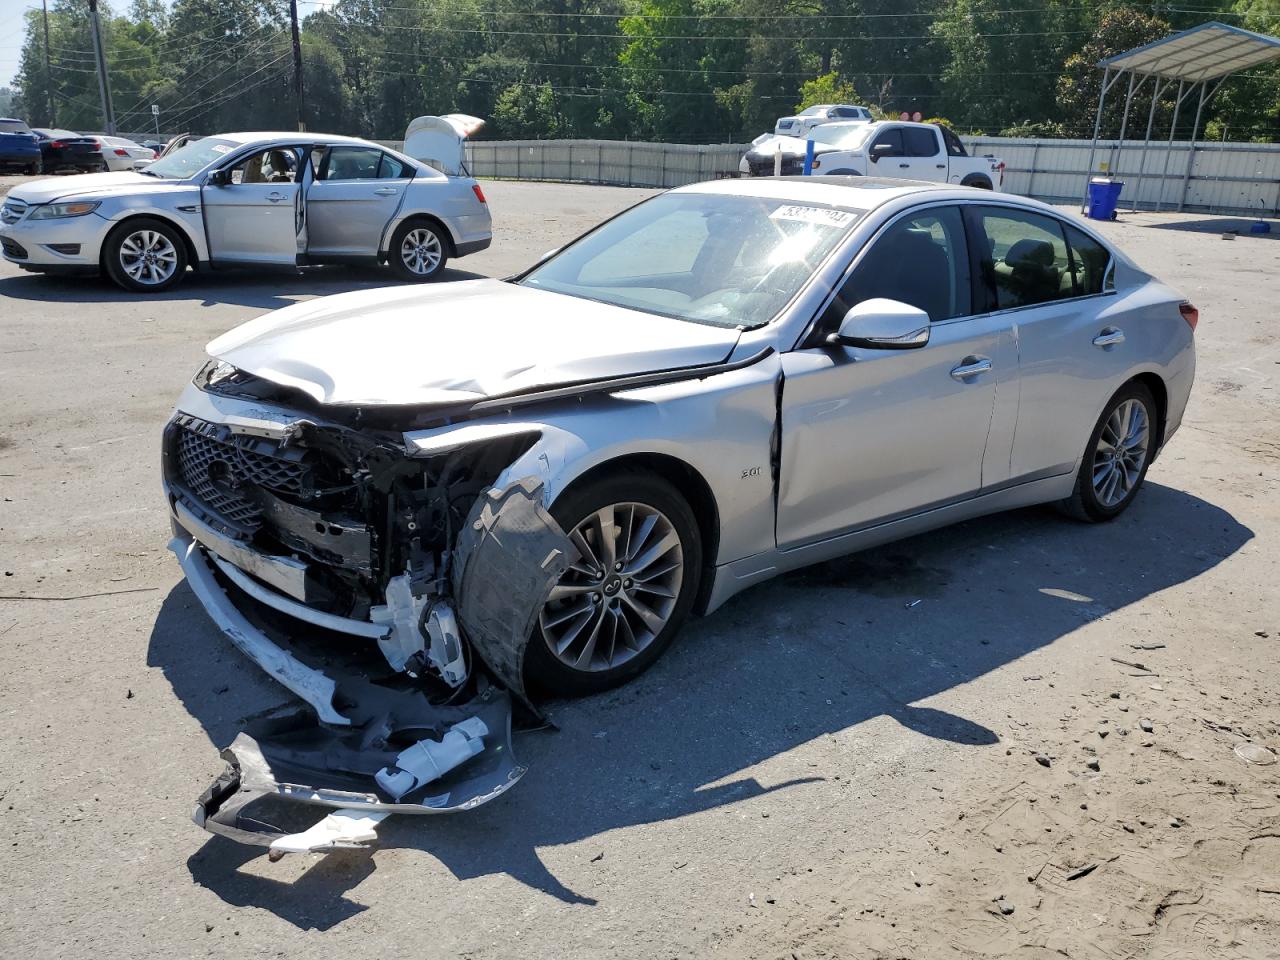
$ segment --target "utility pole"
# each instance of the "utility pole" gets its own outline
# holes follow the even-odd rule
[[[112,136],[116,133],[114,113],[112,104],[105,56],[98,13],[98,0],[88,0],[92,36],[106,133]]]
[[[297,127],[300,132],[306,129],[305,125],[303,107],[304,101],[302,63],[297,6],[297,0],[290,0],[290,9],[294,82],[297,118]]]
[[[49,126],[57,127],[53,83],[50,64],[50,47],[48,13],[47,0],[42,0],[44,45],[43,50],[47,99],[49,115]]]

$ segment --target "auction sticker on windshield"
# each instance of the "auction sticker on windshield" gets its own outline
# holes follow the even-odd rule
[[[830,208],[801,205],[786,205],[774,210],[770,215],[770,219],[796,221],[835,226],[846,226],[855,221],[856,217],[852,212]]]

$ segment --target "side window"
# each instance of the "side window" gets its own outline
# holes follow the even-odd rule
[[[1114,283],[1109,269],[1111,258],[1110,252],[1102,245],[1078,229],[1066,224],[1065,229],[1070,251],[1072,266],[1075,278],[1076,292],[1079,296],[1096,295],[1110,289],[1114,289]]]
[[[993,309],[1006,309],[1049,302],[1074,296],[1071,264],[1060,223],[1053,218],[1011,209],[981,208],[976,213],[981,227],[977,238],[983,281],[994,302]]]
[[[832,110],[832,116],[840,118],[856,118],[858,115],[857,111],[853,109],[845,107],[839,107]]]
[[[877,153],[883,156],[903,156],[904,151],[902,137],[900,128],[890,128],[878,132],[867,151],[872,154]],[[879,151],[875,148],[887,145],[888,149]]]
[[[971,314],[969,262],[962,216],[956,207],[936,207],[900,218],[876,239],[836,297],[823,320],[824,329],[835,329],[849,309],[868,299],[887,298],[915,306],[927,312],[932,322],[964,316]]]
[[[290,183],[295,181],[299,165],[297,152],[290,148],[276,148],[254,154],[239,163],[231,169],[230,179],[232,184]]]
[[[407,172],[404,164],[390,155],[383,153],[378,170],[378,179],[399,179],[407,176]]]
[[[915,127],[911,128],[903,128],[902,133],[905,155],[909,157],[933,157],[938,155],[939,151],[937,136],[933,129]]]
[[[959,137],[948,127],[939,125],[947,151],[950,156],[961,157],[967,156],[967,151]]]
[[[378,179],[380,162],[383,155],[381,150],[375,148],[339,146],[331,149],[323,175],[323,180],[351,180]]]

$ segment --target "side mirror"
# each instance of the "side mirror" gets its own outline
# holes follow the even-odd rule
[[[878,162],[881,157],[890,154],[893,150],[892,144],[886,143],[879,143],[872,146],[869,158],[872,163]]]
[[[211,186],[225,186],[229,184],[231,179],[231,171],[225,167],[211,172],[208,177],[206,183]]]
[[[845,316],[838,331],[827,336],[827,343],[834,346],[853,347],[872,349],[910,349],[924,347],[930,339],[930,321],[927,313],[919,308],[892,299],[874,298],[862,302],[851,308]]]

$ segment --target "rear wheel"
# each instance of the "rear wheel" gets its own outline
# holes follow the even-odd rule
[[[689,612],[697,592],[702,559],[697,523],[687,502],[669,482],[645,470],[607,478],[570,493],[554,504],[550,511],[578,549],[580,557],[550,593],[532,638],[527,664],[530,683],[549,693],[572,696],[604,690],[633,678],[654,663],[669,646]]]
[[[43,166],[41,160],[36,160],[26,166],[25,171],[26,175],[39,175],[42,171]]]
[[[175,228],[160,220],[152,218],[140,218],[128,221],[110,235],[104,245],[103,264],[111,279],[125,289],[142,292],[158,292],[172,287],[181,280],[187,266],[187,257],[185,244]]]
[[[426,281],[434,278],[445,268],[449,253],[448,241],[438,226],[424,220],[416,220],[404,224],[398,228],[393,236],[389,252],[389,260],[392,270],[402,279],[414,281]]]
[[[1156,407],[1150,391],[1140,382],[1134,381],[1122,388],[1111,400],[1094,429],[1084,453],[1072,496],[1061,504],[1062,509],[1071,516],[1086,522],[1102,522],[1118,516],[1131,504],[1143,482],[1155,450]]]

